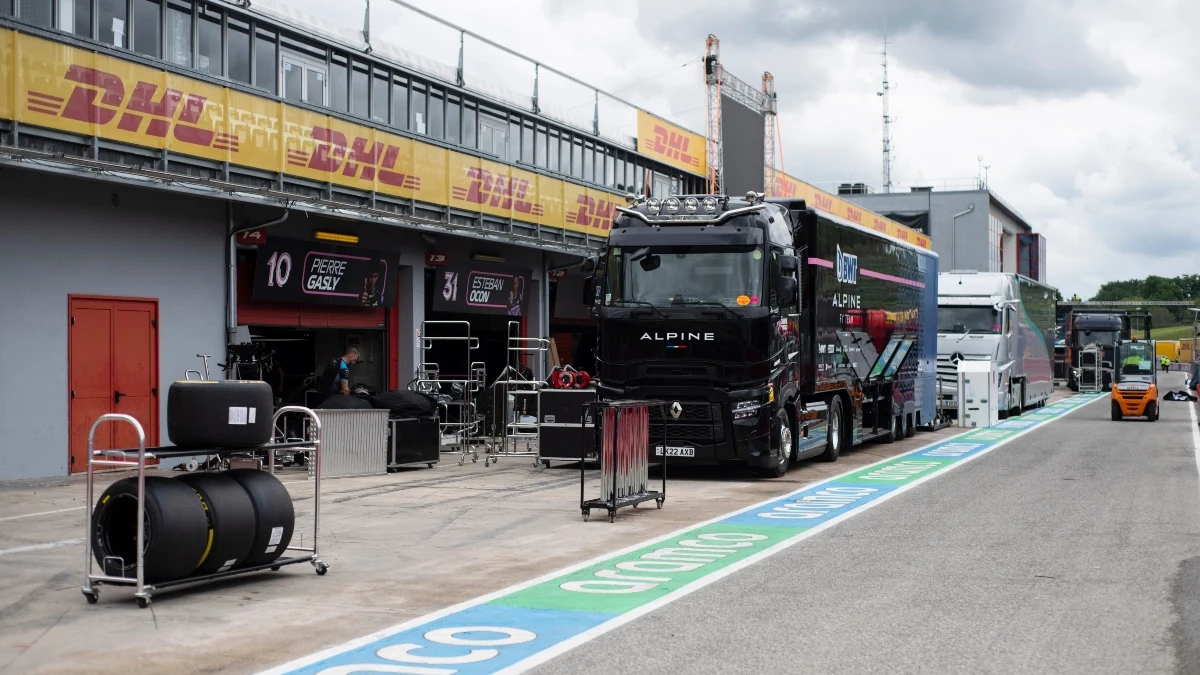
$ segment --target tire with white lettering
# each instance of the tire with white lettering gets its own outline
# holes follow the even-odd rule
[[[273,390],[266,382],[242,380],[207,381],[194,380],[172,382],[168,392],[167,421],[168,438],[178,447],[202,449],[215,448],[237,449],[258,447],[270,442],[273,431],[272,417],[274,410]]]
[[[249,553],[254,540],[256,522],[253,504],[245,489],[234,479],[219,473],[200,472],[183,474],[175,479],[189,485],[201,498],[207,513],[209,526],[209,545],[195,570],[195,574],[202,575],[232,569],[241,563]]]
[[[821,456],[822,461],[836,462],[840,454],[845,437],[843,428],[845,420],[842,411],[842,402],[840,396],[834,396],[830,402],[826,449]]]
[[[162,476],[147,476],[145,480],[144,537],[144,580],[149,583],[179,579],[190,575],[201,559],[207,543],[208,522],[202,502],[191,488],[180,482]],[[116,481],[105,490],[96,504],[92,519],[92,551],[105,576],[136,578],[138,480],[132,477]]]
[[[792,428],[786,408],[780,408],[776,413],[772,423],[771,442],[771,449],[777,453],[777,462],[769,467],[760,467],[759,471],[764,477],[773,478],[780,478],[784,476],[789,468],[791,457],[793,453],[794,439],[792,432]]]
[[[250,567],[269,564],[281,556],[289,544],[294,532],[295,516],[291,495],[278,479],[266,471],[254,469],[233,469],[224,474],[238,482],[247,493],[253,505],[256,521],[255,533],[250,552],[237,567]]]

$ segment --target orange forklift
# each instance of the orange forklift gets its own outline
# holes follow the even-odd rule
[[[1119,421],[1127,417],[1143,417],[1152,422],[1159,418],[1156,357],[1155,343],[1151,340],[1139,340],[1135,338],[1130,340],[1120,340],[1115,345],[1114,380],[1111,392],[1111,416],[1113,421]]]

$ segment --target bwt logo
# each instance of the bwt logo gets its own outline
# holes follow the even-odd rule
[[[585,194],[579,194],[575,202],[579,205],[578,210],[565,214],[567,223],[604,231],[610,230],[612,225],[614,209],[614,203],[605,199],[596,199]]]
[[[356,177],[362,180],[373,181],[378,177],[379,182],[393,187],[419,191],[421,186],[420,178],[394,170],[401,148],[379,142],[371,143],[368,139],[356,137],[351,145],[344,133],[326,127],[313,127],[310,135],[317,143],[311,155],[302,149],[288,148],[288,163],[322,172],[334,173],[340,170],[343,176]]]
[[[172,132],[175,139],[184,143],[234,152],[239,151],[239,140],[236,135],[217,132],[192,125],[198,124],[206,107],[207,97],[193,94],[184,95],[181,91],[168,88],[158,95],[159,85],[147,82],[137,82],[127,100],[125,83],[119,76],[79,65],[70,65],[64,76],[65,80],[77,83],[65,103],[63,98],[31,90],[27,92],[27,110],[72,120],[106,126],[117,120],[116,127],[123,131],[161,138]]]
[[[660,125],[654,125],[654,138],[651,144],[651,149],[657,154],[671,158],[691,166],[700,167],[700,157],[689,153],[690,138],[680,133],[671,131]]]
[[[469,188],[453,187],[453,199],[474,204],[487,205],[504,210],[511,209],[515,211],[533,216],[541,216],[545,213],[542,205],[526,199],[529,188],[529,180],[515,179],[501,175],[495,175],[484,169],[472,167],[468,169],[467,176],[471,183]]]
[[[853,284],[857,285],[858,263],[858,259],[855,254],[843,253],[839,244],[836,249],[836,261],[835,265],[837,276],[837,280],[842,283]]]

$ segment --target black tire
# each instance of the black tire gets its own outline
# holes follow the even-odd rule
[[[1123,418],[1123,414],[1120,407],[1119,403],[1114,400],[1111,404],[1111,419],[1114,421],[1121,421]]]
[[[893,444],[902,433],[899,427],[902,423],[898,421],[898,416],[894,415],[889,415],[889,420],[890,420],[888,432],[881,439],[884,444]]]
[[[274,407],[273,393],[269,384],[259,381],[195,381],[175,381],[169,388],[167,423],[168,436],[173,444],[182,448],[229,448],[236,449],[257,447],[269,442],[273,433],[272,422]]]
[[[249,552],[238,567],[251,567],[272,563],[282,555],[289,544],[294,532],[295,516],[291,495],[276,477],[265,471],[253,469],[234,469],[224,473],[240,484],[250,498],[255,516],[254,538]]]
[[[914,416],[911,412],[905,416],[905,437],[908,438],[914,437],[916,432]]]
[[[185,484],[165,477],[149,476],[145,478],[146,501],[144,523],[144,578],[147,583],[184,578],[194,571],[204,554],[208,535],[208,521],[203,504],[195,492]],[[92,517],[92,552],[106,576],[136,578],[136,540],[137,478],[125,478],[114,483],[101,495]],[[105,561],[106,556],[118,556],[123,559],[123,564],[114,560]]]
[[[200,496],[207,510],[210,542],[194,573],[200,575],[209,574],[234,568],[241,563],[249,553],[254,540],[256,523],[253,504],[246,490],[235,480],[224,474],[203,472],[178,476],[177,480],[189,486]]]
[[[772,478],[780,478],[785,475],[789,467],[795,444],[792,428],[786,408],[777,411],[772,422],[771,439],[771,449],[779,455],[776,463],[769,467],[759,467],[759,473],[765,477]]]
[[[1016,417],[1021,415],[1024,409],[1025,387],[1024,383],[1021,383],[1017,391],[1016,405],[1011,408],[1009,412],[1009,417]]]
[[[1148,421],[1153,422],[1158,419],[1158,407],[1156,401],[1147,402],[1145,413]]]
[[[844,416],[842,412],[841,398],[835,396],[830,403],[829,414],[829,424],[827,428],[827,439],[826,450],[821,456],[822,460],[828,462],[836,462],[839,456],[845,439],[844,426]]]

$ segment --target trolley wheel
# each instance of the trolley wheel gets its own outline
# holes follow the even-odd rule
[[[137,597],[137,603],[139,608],[144,609],[148,608],[151,602],[150,598],[146,597]]]
[[[460,460],[458,463],[459,467],[464,466],[465,462],[465,456],[464,458],[460,458]]]
[[[277,565],[270,567],[271,571],[279,571],[281,568],[282,567]]]
[[[478,459],[478,455],[473,455],[472,458],[472,463],[477,463]]]
[[[615,522],[615,517],[616,513],[614,511],[610,511],[609,514],[609,520],[610,524]]]
[[[324,576],[328,571],[329,567],[326,563],[322,562],[318,562],[315,566],[316,573],[320,576]]]
[[[665,501],[665,498],[655,499],[656,506],[659,510],[662,508]]]
[[[541,463],[543,467],[548,468],[550,467],[550,461],[544,459]]]
[[[427,468],[433,469],[432,468],[436,465],[433,463],[427,463]]]
[[[88,604],[97,604],[99,597],[99,592],[96,590],[87,591],[89,590],[83,590],[82,593],[86,599]]]
[[[582,510],[582,517],[584,522],[588,522],[590,515],[590,509],[584,509],[586,510]]]

